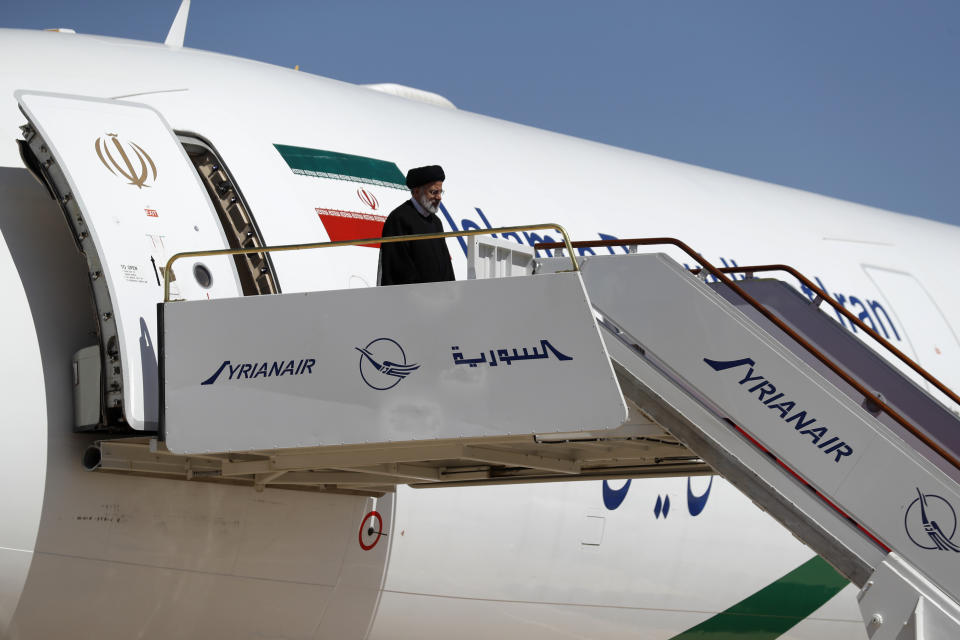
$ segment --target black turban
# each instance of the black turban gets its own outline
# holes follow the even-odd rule
[[[408,171],[406,178],[406,184],[408,188],[413,189],[438,181],[445,181],[445,175],[442,167],[435,165],[414,168]]]

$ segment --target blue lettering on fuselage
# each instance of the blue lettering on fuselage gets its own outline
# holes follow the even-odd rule
[[[452,214],[442,202],[438,207],[452,231],[490,229],[494,228],[479,207],[473,207],[482,221],[483,227],[479,223],[468,218],[461,218],[459,226],[454,220]],[[500,238],[513,240],[519,244],[533,247],[539,243],[551,243],[556,241],[552,236],[528,232],[509,232],[500,234]],[[462,237],[458,237],[458,241],[465,258],[468,252],[466,240]],[[577,248],[579,255],[595,255],[594,251],[589,248]],[[613,236],[600,234],[601,239],[617,239]],[[544,250],[547,256],[552,256],[552,251]],[[540,257],[540,251],[535,249],[535,256]],[[492,237],[498,237],[497,234],[491,234]]]
[[[607,480],[602,481],[602,495],[604,506],[609,510],[615,510],[622,505],[630,489],[632,480],[628,479],[622,487],[618,489],[611,488]],[[687,477],[687,506],[689,514],[694,517],[698,516],[703,512],[711,493],[713,481],[713,476],[711,476],[708,486],[700,496],[693,494],[691,478]],[[657,504],[654,509],[655,517],[659,518],[662,514],[666,519],[670,508],[669,494],[662,497],[657,495]]]
[[[708,486],[702,495],[697,496],[693,493],[691,479],[687,477],[687,504],[690,515],[696,517],[703,511],[709,498],[712,488],[713,476],[711,476]]]
[[[602,489],[603,503],[608,510],[615,510],[622,504],[629,490],[632,480],[628,479],[622,488],[614,490],[610,487],[607,480],[603,480],[602,485]]]

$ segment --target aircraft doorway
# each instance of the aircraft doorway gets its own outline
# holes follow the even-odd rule
[[[193,135],[179,134],[179,138],[187,154],[197,171],[215,209],[230,247],[234,249],[265,246],[261,234],[235,181],[223,162],[209,143]],[[233,256],[244,296],[280,293],[279,287],[269,254],[256,253]]]

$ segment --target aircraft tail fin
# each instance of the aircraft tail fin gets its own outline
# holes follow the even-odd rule
[[[184,44],[185,34],[190,5],[190,0],[182,0],[181,4],[167,35],[164,44],[170,46],[182,48]]]

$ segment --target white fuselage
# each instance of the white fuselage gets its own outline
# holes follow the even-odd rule
[[[116,39],[41,32],[0,31],[4,70],[0,88],[0,279],[4,295],[0,424],[7,464],[0,466],[3,497],[0,524],[0,627],[11,638],[396,638],[463,637],[672,638],[765,588],[810,559],[813,553],[721,478],[635,480],[617,509],[605,508],[600,482],[425,490],[403,488],[377,501],[390,536],[368,552],[358,545],[357,530],[373,499],[357,495],[266,489],[83,472],[79,459],[92,436],[73,433],[71,355],[97,341],[88,275],[57,205],[24,167],[14,143],[24,122],[12,92],[25,89],[133,101],[157,108],[175,131],[207,140],[227,164],[268,245],[328,240],[317,208],[374,210],[364,197],[319,178],[293,174],[273,145],[293,145],[391,161],[402,170],[435,162],[446,169],[443,221],[451,229],[559,222],[576,238],[678,236],[716,264],[788,263],[817,278],[851,310],[955,389],[960,385],[960,348],[951,325],[960,319],[960,301],[951,293],[960,229],[440,107],[426,105],[303,73],[221,55]],[[339,251],[274,255],[276,276],[285,293],[373,285],[378,254],[367,247]],[[817,640],[865,637],[849,586],[782,636]],[[409,197],[403,191],[371,186],[381,216]],[[465,256],[457,241],[448,241],[458,277],[466,277]],[[696,502],[710,488],[705,507]]]

